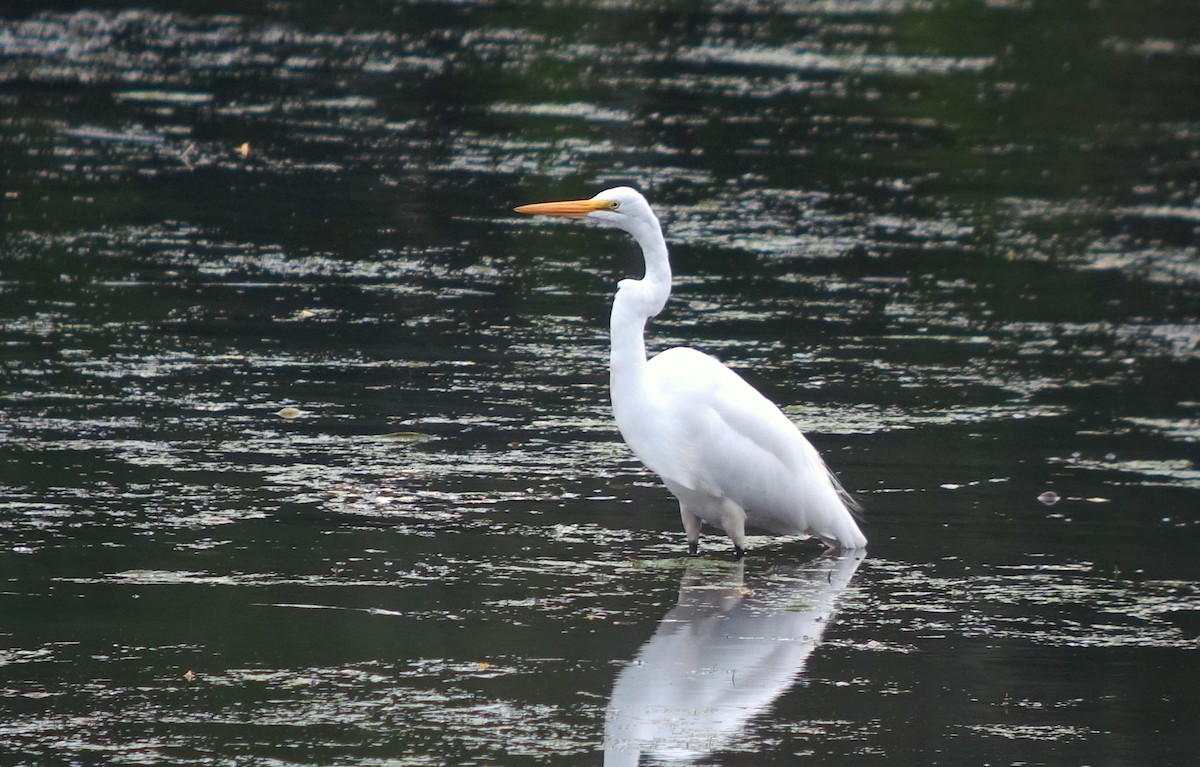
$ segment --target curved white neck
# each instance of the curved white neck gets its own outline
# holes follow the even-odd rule
[[[661,311],[669,297],[671,284],[671,273],[666,245],[659,224],[655,221],[631,232],[641,246],[645,263],[645,276],[639,280],[627,279],[620,282],[613,303],[610,321],[610,383],[615,407],[623,393],[640,385],[647,360],[644,339],[644,328],[647,320]]]

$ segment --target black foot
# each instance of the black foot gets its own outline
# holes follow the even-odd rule
[[[734,556],[736,560],[740,560],[744,558],[747,551],[740,546],[734,544]]]
[[[688,541],[688,554],[691,556],[697,556],[699,552],[699,545],[698,541]]]

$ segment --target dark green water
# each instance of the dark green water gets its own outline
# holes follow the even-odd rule
[[[0,9],[0,764],[282,765],[1187,765],[1196,757],[1200,635],[1200,20],[1191,2],[1001,2],[453,3],[197,2],[5,4]],[[617,279],[637,273],[638,253],[621,233],[513,216],[516,203],[586,196],[619,182],[641,187],[664,218],[676,273],[674,298],[650,327],[650,348],[692,344],[720,356],[788,410],[864,504],[869,553],[862,561],[825,558],[813,542],[757,537],[746,563],[735,566],[712,537],[705,557],[688,561],[673,499],[621,444],[607,407],[607,306]]]

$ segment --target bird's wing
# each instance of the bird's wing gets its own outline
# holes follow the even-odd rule
[[[680,468],[680,477],[665,477],[686,487],[729,498],[757,519],[757,526],[782,532],[803,532],[803,526],[797,529],[796,509],[816,506],[835,508],[842,504],[828,480],[828,471],[817,452],[784,413],[735,372],[708,355],[693,349],[677,348],[658,355],[647,370],[671,423],[675,426],[675,462]]]
[[[692,348],[678,347],[667,350],[652,359],[647,370],[648,382],[658,400],[663,424],[677,444],[677,453],[688,454],[694,472],[721,468],[722,459],[740,464],[726,468],[737,472],[744,469],[739,458],[748,460],[751,465],[761,460],[790,461],[796,452],[795,440],[800,434],[782,412],[735,372],[711,356]]]

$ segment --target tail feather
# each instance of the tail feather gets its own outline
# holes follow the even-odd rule
[[[839,479],[827,466],[826,469],[827,475],[837,494],[847,508],[857,520],[862,521],[865,511],[861,503],[857,498],[844,488]]]
[[[836,540],[832,545],[836,548],[851,549],[864,548],[867,544],[867,539],[859,527],[857,521],[862,519],[864,511],[862,505],[847,491],[833,472],[826,467],[827,476],[839,500],[843,505],[847,513],[838,520],[836,524],[837,529]]]

